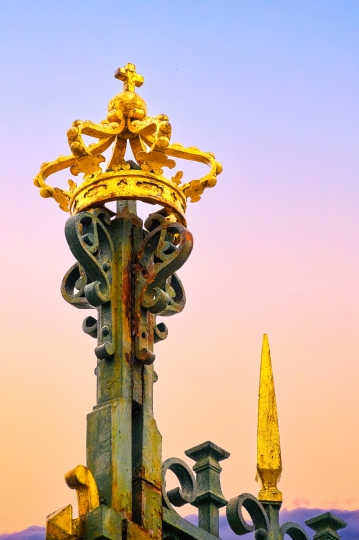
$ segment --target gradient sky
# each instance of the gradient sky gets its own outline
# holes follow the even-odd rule
[[[74,119],[105,119],[108,100],[123,88],[113,75],[116,68],[132,61],[146,80],[139,93],[146,99],[150,114],[168,113],[173,127],[172,141],[214,152],[225,168],[214,190],[207,190],[199,203],[188,205],[188,225],[195,238],[194,252],[180,274],[187,292],[186,311],[168,321],[169,339],[156,347],[158,380],[155,389],[155,414],[163,439],[163,457],[183,457],[185,449],[209,439],[231,452],[231,458],[223,463],[222,486],[227,499],[245,491],[258,493],[255,477],[257,395],[262,334],[268,332],[271,348],[282,442],[283,471],[281,483],[285,507],[358,508],[358,411],[359,249],[358,245],[359,145],[359,5],[358,1],[197,0],[165,1],[75,0],[0,0],[0,103],[2,191],[1,338],[0,419],[0,533],[44,524],[46,515],[76,499],[63,480],[64,473],[85,460],[86,415],[95,403],[94,342],[81,331],[83,314],[62,301],[59,290],[62,277],[73,261],[63,233],[66,216],[52,200],[41,199],[32,181],[42,162],[67,153],[66,132]],[[62,176],[55,184],[65,186],[67,177]],[[142,216],[152,210],[141,207]],[[201,174],[196,165],[193,178]]]
[[[322,509],[308,508],[296,508],[291,510],[283,509],[280,514],[280,523],[282,524],[288,521],[293,521],[301,525],[306,531],[311,538],[313,534],[313,530],[306,526],[305,521],[314,517],[322,513]],[[335,514],[347,523],[347,527],[339,531],[340,536],[342,540],[357,540],[359,527],[359,510],[340,510],[336,509]],[[45,540],[45,527],[36,526],[32,526],[22,531],[10,533],[0,534],[0,540]],[[231,530],[225,515],[221,515],[219,521],[219,526],[220,536],[222,540],[238,540],[238,536]],[[198,525],[198,514],[192,514],[185,517],[192,523]],[[247,540],[254,540],[254,533],[249,533],[246,537]]]

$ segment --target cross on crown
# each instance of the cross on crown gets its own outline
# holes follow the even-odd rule
[[[144,77],[136,73],[136,68],[134,64],[129,63],[123,68],[118,68],[115,73],[115,78],[119,79],[119,80],[123,81],[124,85],[124,91],[135,92],[135,87],[141,87],[144,81]]]

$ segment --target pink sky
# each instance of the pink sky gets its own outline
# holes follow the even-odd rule
[[[133,61],[146,81],[139,93],[146,99],[150,114],[168,113],[173,127],[172,141],[214,152],[225,167],[216,187],[188,209],[188,226],[195,238],[194,252],[180,274],[188,298],[184,313],[168,320],[169,339],[156,347],[156,361],[155,414],[163,439],[163,457],[184,457],[183,450],[209,439],[232,453],[223,465],[222,486],[227,499],[244,491],[258,493],[255,477],[257,397],[262,334],[268,332],[271,348],[282,442],[283,472],[280,486],[286,507],[359,508],[357,488],[359,439],[357,433],[359,364],[358,360],[359,286],[358,214],[359,8],[355,1],[319,0],[315,3],[208,1],[174,3],[135,1],[126,6],[113,0],[98,2],[65,2],[16,0],[0,5],[0,58],[2,73],[0,116],[4,128],[1,148],[2,180],[2,376],[0,380],[0,465],[2,488],[0,495],[0,533],[44,523],[46,515],[76,500],[62,478],[66,471],[85,461],[85,419],[95,403],[94,342],[81,331],[83,315],[63,302],[59,290],[62,277],[73,261],[62,232],[67,217],[53,201],[41,199],[31,181],[42,163],[67,152],[66,131],[76,118],[103,120],[109,99],[123,87],[112,75],[117,67]]]

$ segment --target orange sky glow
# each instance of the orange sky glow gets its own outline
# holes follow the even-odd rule
[[[359,5],[353,1],[282,2],[201,0],[197,2],[137,1],[126,3],[110,0],[85,2],[16,0],[0,4],[1,119],[2,209],[1,319],[2,343],[0,389],[0,507],[0,533],[44,524],[46,515],[70,503],[75,506],[75,495],[65,484],[63,474],[85,460],[86,415],[95,404],[94,342],[81,331],[83,315],[61,299],[60,282],[73,261],[62,230],[68,216],[51,200],[41,199],[32,181],[42,162],[67,153],[66,132],[75,118],[103,120],[109,99],[123,88],[112,72],[131,61],[146,81],[138,93],[145,98],[150,114],[168,113],[172,126],[172,141],[214,152],[225,168],[213,190],[207,190],[199,203],[188,205],[188,227],[194,235],[194,251],[180,273],[188,300],[184,312],[168,320],[169,338],[156,346],[155,414],[163,439],[163,459],[174,456],[187,460],[183,451],[209,439],[232,454],[223,464],[222,489],[228,499],[243,492],[258,493],[255,481],[257,396],[262,335],[267,332],[270,340],[282,446],[283,470],[280,486],[286,508],[305,507],[359,509],[357,485],[359,441],[357,430],[359,403],[358,383],[359,287],[358,204],[359,186]],[[143,218],[154,209],[140,204],[139,213]],[[67,176],[61,175],[57,185],[66,186]],[[192,179],[201,173],[195,165]]]

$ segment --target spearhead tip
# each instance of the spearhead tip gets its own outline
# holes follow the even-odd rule
[[[282,494],[277,487],[282,471],[282,465],[279,428],[274,383],[270,351],[268,337],[265,333],[263,337],[261,359],[258,404],[257,456],[257,470],[256,481],[261,485],[261,489],[258,494],[259,500],[263,501],[278,502],[282,502]]]

